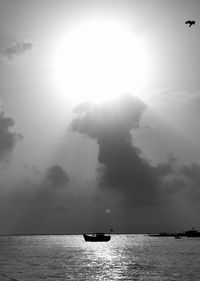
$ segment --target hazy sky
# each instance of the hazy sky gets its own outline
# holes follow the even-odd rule
[[[200,210],[200,78],[200,1],[124,0],[107,1],[45,0],[41,1],[13,0],[0,0],[0,167],[0,233],[78,233],[96,231],[108,231],[111,227],[117,232],[144,232],[177,231],[193,227],[200,228],[199,214]],[[73,98],[73,92],[67,87],[69,83],[68,74],[62,88],[58,81],[59,72],[56,61],[62,48],[72,60],[72,63],[68,68],[76,73],[74,87],[78,85],[83,101],[85,93],[80,74],[86,80],[85,72],[89,63],[93,68],[93,63],[84,58],[83,48],[87,48],[87,36],[74,42],[81,43],[65,49],[64,42],[70,43],[69,31],[87,22],[91,25],[95,20],[111,21],[123,26],[142,42],[148,58],[148,75],[138,91],[125,93],[121,97],[115,96],[110,100],[95,103],[93,99],[81,104]],[[124,75],[136,80],[133,73],[123,63],[123,57],[118,56],[118,43],[116,37],[112,47],[109,40],[102,45],[116,53],[116,67],[103,65],[101,75],[105,72],[109,79],[117,82],[119,76],[115,76],[115,68],[121,68],[116,75]],[[73,66],[74,48],[80,52],[77,62],[83,62],[79,69]],[[94,41],[103,38],[97,28],[94,32],[96,39],[90,38],[91,46],[96,46]],[[134,49],[133,54],[139,58],[136,69],[142,64],[142,53]],[[196,24],[190,28],[184,22],[189,19],[196,20]],[[96,59],[96,53],[88,54],[95,58],[94,66],[101,61]],[[108,95],[105,85],[100,89]]]

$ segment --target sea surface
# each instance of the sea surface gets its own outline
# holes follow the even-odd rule
[[[112,235],[110,242],[101,242],[97,243],[85,242],[81,235],[46,235],[44,236],[0,236],[0,280],[35,281],[56,280],[60,281],[69,280],[88,280],[122,280],[159,281],[170,280],[191,281],[200,280],[200,238],[190,238],[176,239],[172,237],[150,237],[147,235]]]

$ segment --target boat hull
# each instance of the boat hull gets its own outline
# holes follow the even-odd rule
[[[96,234],[98,235],[83,234],[84,240],[87,242],[106,242],[110,241],[111,237],[110,235],[100,235]]]

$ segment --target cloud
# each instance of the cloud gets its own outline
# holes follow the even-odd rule
[[[200,200],[200,165],[196,163],[192,163],[191,165],[187,166],[185,165],[181,167],[179,172],[182,177],[182,180],[181,185],[183,188],[182,187],[184,197],[188,198],[191,201],[196,201]]]
[[[0,60],[6,59],[8,60],[12,60],[17,57],[20,56],[24,55],[26,52],[30,51],[33,47],[33,43],[31,42],[26,42],[22,40],[14,44],[7,48],[6,49],[0,50]]]
[[[26,167],[26,174],[15,180],[11,185],[7,184],[4,190],[0,190],[0,205],[5,215],[0,221],[2,227],[0,232],[9,233],[68,233],[74,229],[75,231],[82,232],[80,225],[84,226],[90,223],[84,218],[91,216],[90,210],[95,210],[87,206],[90,204],[92,195],[88,190],[88,183],[83,190],[83,184],[79,185],[76,181],[71,180],[62,167],[57,165],[52,165],[44,172],[39,170],[35,171],[35,167],[28,172]],[[96,208],[96,202],[91,206]]]
[[[46,173],[46,179],[50,182],[55,186],[63,186],[67,185],[70,181],[70,179],[66,172],[64,171],[62,167],[57,165],[54,165],[49,168],[48,169]]]
[[[186,165],[181,168],[181,172],[192,182],[196,185],[199,186],[200,186],[200,165],[199,165],[195,163],[194,163],[190,166],[186,166]]]
[[[156,167],[151,166],[148,161],[144,158],[140,149],[134,145],[134,139],[132,139],[132,133],[134,130],[139,128],[141,118],[147,106],[140,100],[130,95],[127,95],[116,100],[111,103],[104,104],[97,106],[80,106],[74,110],[79,114],[71,123],[71,129],[85,135],[97,140],[99,147],[99,153],[98,160],[100,164],[99,170],[99,187],[118,191],[126,197],[132,204],[139,205],[155,203],[161,201],[161,186],[165,177],[173,171],[170,163],[165,164],[161,164]]]
[[[0,161],[1,161],[7,157],[12,151],[17,141],[23,137],[19,134],[11,131],[11,129],[14,125],[14,120],[10,117],[5,116],[5,113],[2,111],[0,111]]]
[[[101,137],[108,139],[112,137],[116,134],[119,137],[125,138],[129,138],[130,130],[139,127],[140,120],[143,113],[146,108],[146,106],[143,102],[136,98],[130,95],[126,95],[110,102],[104,103],[98,106],[98,105],[81,104],[74,108],[74,112],[79,115],[72,121],[71,125],[71,129],[79,132],[86,135],[99,141]]]
[[[187,110],[191,110],[198,109],[199,111],[200,101],[200,92],[196,91],[190,91],[186,90],[178,91],[173,91],[169,89],[157,89],[150,92],[149,92],[147,97],[147,101],[149,105],[153,105],[155,104],[163,107],[164,106],[168,106],[178,109],[176,108]]]
[[[77,115],[71,123],[71,129],[96,140],[99,146],[99,152],[98,159],[99,163],[98,172],[98,187],[118,192],[133,206],[159,204],[165,204],[170,202],[175,199],[178,195],[190,201],[200,199],[200,192],[199,188],[200,182],[200,167],[198,164],[186,165],[178,165],[174,156],[170,155],[167,162],[163,164],[152,165],[144,156],[141,150],[134,143],[135,130],[140,129],[140,124],[147,107],[142,101],[132,96],[128,95],[112,102],[94,106],[87,104],[82,104],[73,109]],[[191,96],[185,95],[189,102],[193,103],[193,99],[199,96],[195,94]]]

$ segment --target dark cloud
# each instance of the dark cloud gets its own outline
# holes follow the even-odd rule
[[[200,186],[200,165],[199,165],[195,163],[191,164],[190,166],[186,166],[186,165],[181,168],[181,172],[194,184],[198,186]]]
[[[164,188],[162,192],[164,197],[169,200],[178,196],[179,200],[183,200],[192,203],[192,204],[200,200],[200,165],[196,163],[192,163],[194,164],[177,167],[175,168],[177,169],[171,169],[170,173],[164,178],[162,186]]]
[[[15,58],[16,57],[21,56],[32,49],[33,47],[33,43],[30,42],[20,41],[16,43],[5,49],[1,50],[0,51],[0,59],[4,59],[11,60]]]
[[[11,131],[11,129],[14,125],[14,120],[10,117],[5,116],[5,113],[2,111],[0,111],[0,161],[4,159],[5,157],[11,153],[16,143],[22,136],[16,133]]]
[[[200,200],[200,165],[195,163],[193,163],[189,166],[184,165],[180,170],[180,175],[182,176],[182,180],[181,185],[183,188],[184,196],[190,200],[193,201]]]
[[[116,191],[123,195],[132,206],[140,205],[159,204],[169,203],[180,195],[182,199],[192,201],[200,199],[200,166],[197,164],[186,165],[182,166],[177,164],[174,156],[170,154],[168,160],[165,164],[160,164],[153,166],[144,156],[142,152],[134,143],[135,130],[139,129],[141,121],[147,107],[145,104],[138,99],[128,95],[112,102],[96,106],[89,104],[82,104],[78,106],[74,110],[77,116],[71,123],[71,129],[92,138],[96,140],[99,146],[99,152],[98,159],[99,163],[98,172],[98,184],[100,188]]]
[[[61,166],[55,165],[49,168],[46,173],[46,179],[50,182],[55,186],[64,186],[68,184],[70,180],[69,176],[67,174],[63,169]]]
[[[126,196],[127,199],[132,203],[141,205],[142,204],[150,204],[158,202],[161,200],[161,187],[164,177],[171,173],[172,169],[170,163],[159,165],[156,167],[151,166],[148,161],[144,158],[140,149],[134,145],[131,132],[135,129],[139,128],[141,118],[146,108],[146,105],[138,99],[130,95],[127,95],[118,99],[114,102],[91,107],[85,106],[79,106],[77,111],[76,107],[74,112],[78,112],[78,116],[71,122],[71,129],[79,132],[97,140],[99,147],[99,154],[98,159],[100,164],[99,173],[99,186],[102,187],[117,190]]]

